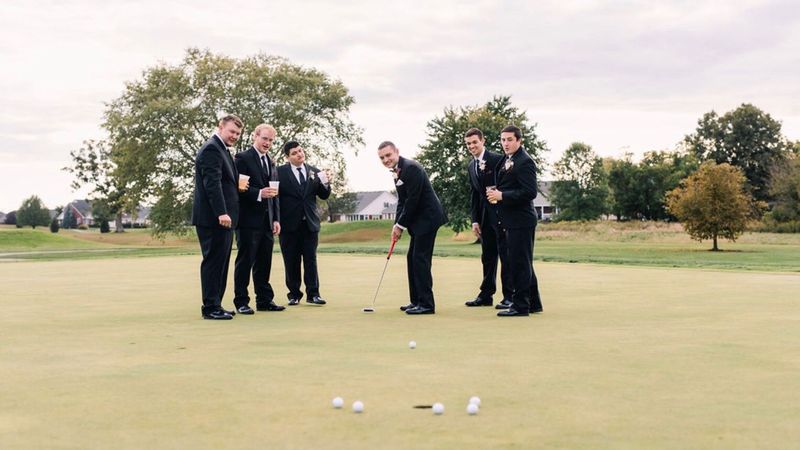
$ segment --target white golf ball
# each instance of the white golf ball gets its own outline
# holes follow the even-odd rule
[[[441,403],[434,403],[432,407],[433,412],[435,415],[439,415],[443,414],[445,409],[443,404]]]
[[[477,405],[478,407],[481,405],[481,401],[479,397],[475,396],[474,396],[469,399],[469,403]]]
[[[479,409],[478,405],[475,403],[469,403],[467,406],[466,410],[469,415],[475,415],[478,413]]]
[[[416,343],[416,342],[412,340],[411,342],[410,340],[408,345],[410,349],[415,349],[417,344]]]
[[[334,408],[339,409],[343,407],[344,402],[342,398],[340,397],[335,397],[332,401],[332,405]]]
[[[359,413],[363,412],[364,408],[364,404],[360,401],[355,401],[352,406],[352,408],[355,413]]]

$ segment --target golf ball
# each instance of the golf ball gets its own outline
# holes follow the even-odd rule
[[[469,399],[469,403],[477,405],[478,407],[481,405],[481,401],[479,397],[475,396],[474,396]]]
[[[443,414],[445,409],[443,404],[441,403],[434,403],[432,407],[433,412],[435,415],[439,415]]]
[[[359,413],[363,412],[364,408],[364,404],[360,401],[355,401],[352,406],[352,408],[355,413]]]
[[[410,349],[415,349],[416,347],[416,342],[412,340],[411,342],[410,340],[408,345]]]
[[[335,397],[332,401],[332,405],[334,408],[339,409],[343,407],[344,402],[342,398],[340,397]]]
[[[475,403],[469,403],[467,406],[466,410],[469,415],[475,415],[478,413],[479,409],[478,405]]]

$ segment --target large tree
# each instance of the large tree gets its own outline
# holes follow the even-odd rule
[[[41,200],[38,196],[34,195],[24,200],[21,206],[16,212],[16,226],[21,227],[30,226],[35,229],[38,226],[48,226],[50,222],[49,210],[44,206]]]
[[[687,146],[702,161],[713,161],[718,164],[727,163],[741,169],[749,183],[755,198],[759,200],[770,200],[769,189],[769,180],[772,167],[788,155],[791,145],[781,133],[781,123],[754,105],[742,104],[741,106],[720,116],[713,110],[698,120],[698,126],[694,133],[685,137],[684,141]]]
[[[471,157],[464,144],[464,133],[472,127],[478,128],[484,133],[487,150],[503,153],[499,141],[501,129],[510,124],[514,124],[522,130],[524,147],[536,162],[537,170],[541,173],[544,164],[543,153],[547,151],[546,143],[536,134],[535,125],[528,120],[527,113],[512,105],[510,96],[498,96],[481,106],[451,107],[446,108],[442,115],[427,122],[427,140],[417,157],[430,176],[431,182],[449,217],[449,225],[457,232],[470,228],[470,192],[467,166]]]
[[[774,199],[774,203],[770,214],[773,219],[779,222],[796,221],[800,221],[800,154],[793,153],[791,157],[781,164],[776,166],[773,170],[770,186],[770,193]]]
[[[259,123],[269,123],[277,129],[277,138],[271,156],[279,161],[284,158],[279,149],[286,140],[299,140],[306,149],[309,162],[329,168],[335,173],[333,190],[340,191],[346,186],[344,149],[355,149],[363,143],[362,130],[351,121],[348,114],[354,100],[343,83],[318,70],[293,64],[286,59],[262,54],[240,59],[212,53],[207,50],[189,49],[183,61],[176,65],[161,64],[146,69],[140,79],[127,83],[123,94],[108,104],[103,125],[109,137],[99,143],[88,140],[84,147],[91,145],[102,154],[95,159],[109,161],[109,167],[99,166],[98,171],[108,176],[123,205],[136,205],[140,201],[153,203],[151,216],[156,234],[183,230],[188,218],[192,199],[194,159],[197,150],[215,129],[218,118],[224,113],[235,113],[245,121],[242,137],[234,151],[242,151],[250,145],[250,133]],[[73,154],[75,174],[81,173],[81,149]]]
[[[557,220],[589,220],[596,219],[607,212],[608,178],[603,166],[603,160],[595,154],[589,145],[579,142],[574,142],[565,152],[561,159],[555,164],[553,172],[556,179],[553,183],[551,190],[551,201],[559,210]]]
[[[710,238],[713,242],[713,251],[719,251],[718,238],[724,238],[733,241],[744,232],[749,221],[755,217],[766,205],[753,199],[752,195],[746,190],[746,179],[741,170],[726,163],[719,164],[709,161],[702,164],[698,171],[687,178],[680,186],[669,193],[667,197],[668,210],[681,221],[687,233],[694,239],[701,241]]]

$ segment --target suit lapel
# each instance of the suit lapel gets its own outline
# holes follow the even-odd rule
[[[269,179],[265,178],[264,169],[261,160],[261,155],[255,147],[251,147],[250,151],[252,154],[252,160],[258,169],[259,177],[262,181],[262,186],[267,187]],[[269,165],[269,158],[268,160],[267,160]]]
[[[223,161],[229,175],[234,182],[238,182],[237,177],[236,171],[234,167],[233,160],[231,155],[227,148],[219,137],[215,133],[214,137],[219,151],[223,153]]]

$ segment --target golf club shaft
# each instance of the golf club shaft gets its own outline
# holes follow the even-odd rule
[[[377,296],[379,292],[388,264],[390,258],[396,245],[397,239],[393,239],[387,256],[385,265],[380,278],[372,303],[372,308],[374,309]]]

